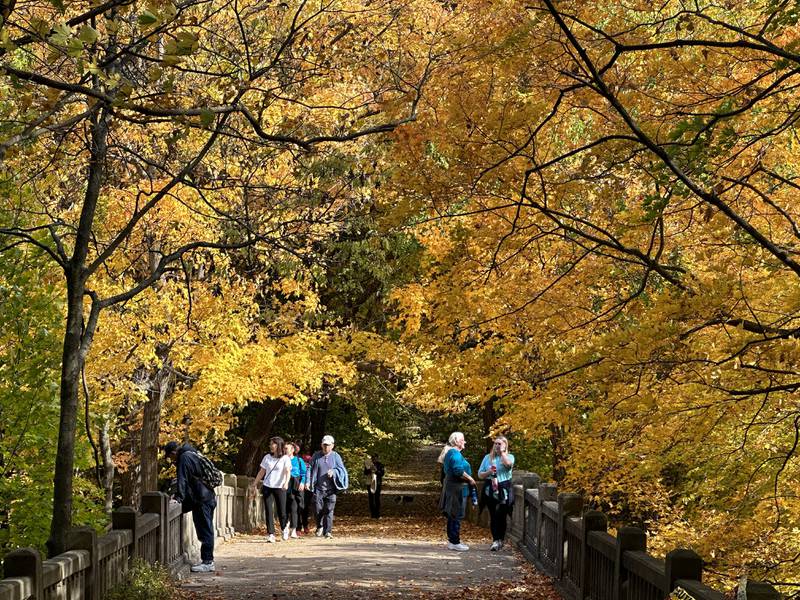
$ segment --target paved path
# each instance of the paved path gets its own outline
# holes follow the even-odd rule
[[[264,535],[238,535],[215,549],[216,573],[192,575],[180,586],[190,597],[199,600],[246,600],[258,598],[330,599],[353,599],[410,597],[435,599],[456,597],[463,598],[551,598],[549,585],[532,575],[530,566],[509,548],[497,553],[488,551],[491,540],[489,533],[466,522],[462,523],[462,540],[471,546],[470,551],[461,553],[448,550],[445,543],[445,521],[436,507],[439,490],[436,460],[440,447],[423,447],[411,456],[402,469],[388,471],[385,481],[386,498],[384,516],[379,520],[368,519],[366,493],[355,489],[342,496],[337,504],[333,540],[309,536],[268,545]]]
[[[490,541],[483,531],[465,525],[463,540],[472,543],[471,551],[460,553],[447,550],[444,543],[444,522],[435,521],[442,529],[439,539],[434,539],[429,524],[418,525],[418,519],[394,519],[365,522],[360,518],[344,518],[336,521],[333,539],[323,539],[312,536],[268,545],[263,536],[241,535],[219,546],[216,552],[217,573],[190,576],[181,587],[186,591],[194,592],[196,598],[222,598],[236,600],[255,598],[373,598],[418,596],[420,592],[443,592],[447,590],[461,590],[467,586],[479,586],[496,580],[515,581],[525,576],[518,557],[509,549],[498,552],[488,552]]]

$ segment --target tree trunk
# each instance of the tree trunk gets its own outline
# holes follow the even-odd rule
[[[67,313],[62,358],[60,390],[60,411],[59,432],[54,473],[53,512],[49,538],[46,544],[50,558],[66,551],[67,534],[72,526],[73,482],[75,437],[77,424],[81,370],[95,330],[100,307],[93,303],[88,322],[84,322],[85,270],[93,223],[103,179],[103,166],[107,153],[108,120],[109,116],[105,109],[100,109],[91,119],[91,143],[87,185],[75,238],[73,254],[65,269],[67,296]]]
[[[492,450],[493,440],[490,436],[492,428],[494,425],[497,419],[495,408],[495,401],[494,396],[485,403],[482,409],[483,430],[485,451],[488,453]]]
[[[141,455],[141,492],[158,491],[158,442],[160,427],[160,414],[165,399],[172,391],[175,377],[170,367],[169,359],[165,356],[161,368],[155,372],[149,382],[147,393],[148,399],[144,407],[140,449]]]
[[[311,416],[309,451],[313,454],[314,451],[320,448],[322,437],[326,434],[325,430],[327,423],[327,416],[330,403],[330,398],[323,387],[323,397],[316,401],[310,406]]]
[[[234,474],[252,476],[256,473],[261,458],[266,452],[266,443],[270,438],[275,420],[286,403],[280,399],[271,399],[264,402],[256,416],[249,426],[238,453],[234,462]]]
[[[552,454],[552,468],[553,480],[559,484],[564,480],[566,473],[564,466],[565,453],[564,442],[564,436],[563,427],[552,425],[549,427],[551,435],[550,439]]]
[[[102,481],[105,494],[105,512],[110,517],[113,507],[113,487],[115,468],[111,446],[111,442],[109,434],[109,423],[108,419],[104,419],[100,432],[99,439],[101,453],[101,457],[103,462],[103,474]]]

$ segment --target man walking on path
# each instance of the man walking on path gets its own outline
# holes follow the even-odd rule
[[[334,444],[334,438],[328,434],[322,438],[321,451],[316,451],[311,460],[309,486],[312,491],[315,504],[315,513],[317,526],[316,536],[332,537],[332,529],[336,499],[336,494],[347,489],[349,482],[348,474],[340,455],[333,450]]]
[[[181,446],[175,441],[169,441],[164,448],[165,457],[176,464],[177,474],[177,489],[174,499],[182,504],[183,513],[191,511],[196,533],[201,544],[201,563],[191,566],[191,572],[211,572],[215,571],[214,560],[214,511],[217,505],[215,493],[205,484],[201,478],[203,474],[200,457],[195,448],[188,444]]]

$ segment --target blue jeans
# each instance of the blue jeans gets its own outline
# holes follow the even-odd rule
[[[214,522],[213,518],[216,504],[202,503],[193,507],[192,512],[192,516],[197,536],[201,544],[201,560],[205,563],[209,563],[214,561],[214,543],[215,539]]]
[[[448,541],[453,544],[460,544],[460,537],[461,519],[457,519],[448,517],[447,522],[446,528]]]
[[[315,505],[315,513],[317,528],[322,528],[324,534],[331,533],[334,517],[334,511],[337,497],[334,491],[316,489],[314,493]]]

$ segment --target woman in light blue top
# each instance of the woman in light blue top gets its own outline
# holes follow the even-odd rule
[[[508,452],[508,440],[503,436],[497,436],[494,441],[492,449],[483,459],[479,468],[478,477],[486,480],[482,492],[484,501],[490,512],[490,527],[494,540],[489,550],[496,551],[503,547],[507,526],[507,519],[510,513],[513,502],[512,470],[514,463],[514,455]]]

